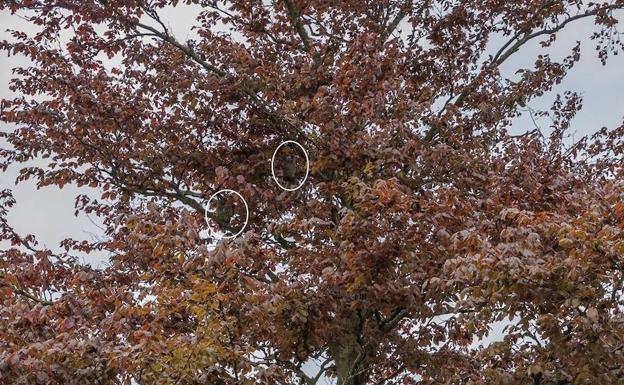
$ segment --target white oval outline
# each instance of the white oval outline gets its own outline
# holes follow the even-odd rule
[[[303,186],[307,180],[309,174],[309,170],[310,164],[308,154],[304,147],[299,143],[293,140],[289,140],[281,143],[275,150],[272,156],[271,161],[271,168],[272,176],[277,185],[283,190],[287,191],[292,192],[297,190]],[[280,184],[276,177],[274,170],[274,161],[278,151],[283,146],[289,144],[296,144],[303,152],[306,159],[306,172],[304,178],[298,186],[294,188],[286,188]]]
[[[207,202],[204,207],[204,213],[205,221],[207,225],[211,235],[218,240],[225,239],[231,239],[235,238],[241,234],[244,230],[248,223],[249,217],[249,210],[248,205],[246,201],[242,195],[238,192],[234,190],[228,189],[223,189],[216,192],[211,196]],[[246,212],[246,216],[245,221],[243,225],[239,231],[235,234],[230,236],[224,236],[218,235],[213,231],[208,219],[207,211],[212,200],[218,195],[225,192],[235,194],[241,199],[244,204]]]

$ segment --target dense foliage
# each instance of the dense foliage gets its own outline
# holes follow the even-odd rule
[[[582,19],[594,21],[597,53],[604,62],[620,48],[616,16],[624,1],[536,0],[341,0],[245,0],[168,2],[164,0],[3,0],[0,9],[22,16],[38,28],[31,34],[15,30],[0,47],[12,55],[27,55],[33,65],[15,69],[11,89],[21,96],[1,104],[2,138],[9,148],[0,149],[0,167],[24,163],[18,180],[35,180],[38,186],[87,185],[101,192],[76,197],[76,211],[98,216],[107,230],[99,242],[64,240],[61,251],[44,249],[32,235],[17,234],[6,218],[14,199],[9,189],[0,194],[0,279],[0,384],[319,384],[327,379],[341,385],[388,384],[620,384],[624,375],[624,214],[622,170],[624,127],[609,128],[573,143],[565,138],[570,121],[581,107],[581,97],[572,91],[559,96],[550,110],[536,113],[551,118],[552,125],[514,136],[509,128],[523,107],[558,84],[580,59],[580,45],[560,62],[548,55],[550,43]],[[238,191],[249,205],[249,221],[242,235],[230,241],[206,237],[205,203],[220,188]],[[301,143],[310,156],[309,178],[299,190],[285,192],[273,181],[270,161],[277,146],[290,139]],[[160,16],[165,6],[197,9],[193,32],[186,41],[174,36]],[[505,78],[499,67],[529,43],[542,41],[543,52],[531,66]],[[288,160],[276,177],[292,187],[303,177],[302,154],[289,145]],[[242,225],[241,202],[219,199],[224,211],[207,214],[213,225],[227,226],[227,216],[234,215],[233,232]],[[90,251],[110,253],[110,266],[99,270],[80,263],[78,256]],[[482,347],[478,344],[498,321],[506,327],[503,338]]]

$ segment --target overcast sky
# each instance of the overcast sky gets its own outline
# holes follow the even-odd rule
[[[584,96],[584,107],[573,123],[573,131],[577,132],[578,137],[595,131],[603,126],[615,127],[621,123],[624,116],[624,96],[622,91],[624,83],[624,55],[612,57],[606,66],[602,66],[596,56],[593,43],[588,38],[593,28],[591,20],[585,20],[568,26],[560,35],[554,46],[547,51],[556,58],[568,53],[577,40],[582,42],[581,61],[571,72],[563,83],[557,87],[556,92],[571,90],[581,92]],[[9,219],[19,233],[34,233],[42,243],[51,248],[57,248],[60,241],[65,238],[89,239],[102,233],[91,220],[85,216],[74,217],[74,197],[80,193],[94,194],[94,191],[68,186],[61,190],[55,187],[37,190],[33,183],[29,182],[14,186],[14,181],[19,165],[11,168],[7,174],[0,174],[0,188],[13,188],[18,203],[10,212]],[[193,20],[198,8],[178,6],[163,13],[163,18],[177,37],[182,41],[191,35],[189,20]],[[27,65],[27,61],[21,57],[7,57],[3,51],[0,57],[0,98],[8,98],[16,96],[9,91],[8,86],[12,76],[11,68]],[[542,50],[536,42],[520,51],[504,64],[503,71],[504,75],[512,75],[517,68],[529,66]],[[29,33],[34,31],[33,27],[19,17],[13,16],[7,11],[0,11],[0,40],[11,39],[5,29],[15,29]],[[527,113],[515,123],[514,130],[523,131],[535,127]],[[554,97],[554,91],[529,106],[535,109],[548,108]],[[85,257],[84,261],[100,267],[106,259],[106,255],[91,255]],[[495,40],[490,43],[493,50],[501,45],[501,40]],[[0,122],[0,129],[5,130],[10,128]]]

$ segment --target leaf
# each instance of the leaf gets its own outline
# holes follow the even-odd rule
[[[561,238],[558,243],[560,247],[564,249],[568,249],[572,247],[574,243],[574,241],[568,238]]]
[[[371,177],[375,169],[375,167],[373,163],[369,161],[364,168],[363,171],[366,176]]]
[[[1,287],[0,288],[0,299],[8,299],[12,297],[13,295],[13,291],[11,287],[7,286],[3,286]]]

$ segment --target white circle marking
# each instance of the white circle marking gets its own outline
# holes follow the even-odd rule
[[[310,164],[308,154],[305,149],[301,144],[297,142],[292,140],[288,140],[281,143],[275,150],[272,156],[271,161],[271,168],[272,176],[277,185],[283,190],[292,192],[297,190],[303,186],[307,179],[309,174],[309,170]],[[306,172],[304,177],[300,184],[294,188],[287,188],[281,185],[276,177],[274,168],[275,158],[277,154],[281,147],[288,144],[294,144],[298,146],[303,152],[306,159]]]
[[[214,193],[209,199],[204,207],[205,211],[204,215],[207,226],[211,235],[218,240],[223,239],[231,239],[235,238],[241,234],[244,230],[248,223],[249,217],[249,210],[247,202],[241,194],[234,190],[228,189],[223,189]],[[237,195],[242,201],[245,207],[246,214],[245,221],[243,225],[239,231],[235,234],[230,236],[218,235],[212,228],[208,220],[208,211],[211,201],[218,195],[223,193],[231,193]]]

